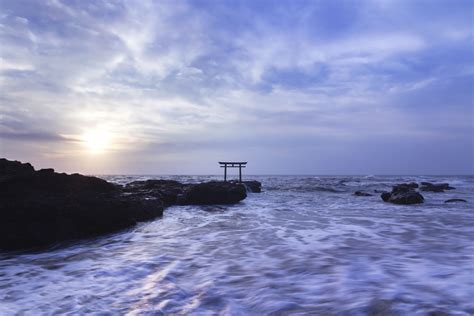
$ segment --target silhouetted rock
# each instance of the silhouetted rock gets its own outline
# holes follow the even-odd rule
[[[69,175],[56,173],[51,169],[44,169],[36,172],[31,165],[1,159],[0,167],[0,249],[12,250],[40,246],[59,241],[86,237],[110,232],[129,227],[140,221],[148,220],[162,215],[163,207],[160,199],[143,199],[139,196],[132,194],[123,194],[118,187],[99,178],[84,176],[77,174]]]
[[[444,201],[444,203],[448,203],[459,202],[467,202],[466,200],[457,198],[452,198],[454,199],[449,199]]]
[[[432,184],[434,183],[425,182],[421,182],[422,186],[420,188],[421,191],[436,192],[444,192],[444,190],[454,190],[455,188],[450,186],[448,183]]]
[[[1,157],[0,162],[0,179],[5,177],[12,176],[22,175],[32,173],[35,171],[32,165],[28,163],[22,163],[18,161],[11,161]]]
[[[231,204],[236,203],[246,198],[246,188],[243,184],[239,183],[217,181],[213,181],[204,183],[189,185],[178,201],[179,204],[186,205],[199,205],[222,204]]]
[[[392,203],[397,204],[401,204],[405,205],[423,203],[424,199],[422,195],[411,187],[406,184],[401,184],[393,187],[391,193],[387,192],[380,194],[383,201]]]
[[[357,191],[353,193],[355,194],[353,195],[358,196],[372,196],[372,194],[361,191]]]
[[[47,168],[45,169],[41,169],[36,172],[39,172],[45,174],[52,174],[54,173],[54,169],[52,168]]]

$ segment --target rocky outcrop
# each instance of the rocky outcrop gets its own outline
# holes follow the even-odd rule
[[[435,184],[428,182],[421,182],[421,186],[420,189],[421,191],[436,192],[443,192],[446,190],[454,190],[455,188],[450,186],[449,183],[445,183]]]
[[[254,180],[248,180],[242,182],[249,191],[255,193],[260,193],[261,191],[261,182]],[[239,182],[234,182],[237,183]]]
[[[222,204],[232,204],[237,203],[246,198],[246,188],[243,184],[236,182],[230,182],[214,181],[196,184],[183,184],[176,181],[168,180],[148,180],[146,181],[137,181],[127,184],[124,189],[125,192],[137,194],[144,197],[148,196],[157,197],[163,200],[166,206],[177,204],[182,205],[199,205]]]
[[[199,205],[222,204],[234,204],[246,198],[246,188],[243,184],[228,182],[212,181],[209,182],[191,185],[186,189],[178,201],[179,204],[184,205]]]
[[[245,184],[215,181],[197,184],[184,184],[170,180],[158,180],[136,181],[122,187],[98,178],[76,174],[55,173],[53,169],[42,169],[36,172],[30,164],[0,159],[0,249],[13,250],[41,246],[60,241],[87,237],[115,231],[133,226],[138,222],[150,220],[162,215],[164,207],[177,204],[184,205],[233,204],[246,198],[246,189]]]
[[[140,221],[150,220],[163,214],[163,206],[160,199],[143,199],[132,194],[124,195],[118,187],[101,179],[77,174],[70,175],[55,172],[51,169],[46,169],[35,171],[31,165],[2,160],[0,170],[0,249],[10,250],[40,246],[59,241],[86,237],[111,232],[131,226]]]
[[[412,187],[406,184],[401,184],[393,187],[391,192],[385,192],[380,195],[383,201],[392,203],[397,204],[401,204],[406,205],[424,203],[424,197]]]
[[[28,163],[22,163],[18,161],[11,161],[1,157],[0,162],[0,179],[3,178],[10,176],[14,176],[18,175],[27,174],[31,173],[35,171],[32,165]]]

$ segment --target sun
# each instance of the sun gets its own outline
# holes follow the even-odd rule
[[[97,154],[105,152],[109,148],[111,144],[110,138],[110,134],[108,132],[100,130],[90,130],[83,134],[82,139],[83,144],[90,153]]]

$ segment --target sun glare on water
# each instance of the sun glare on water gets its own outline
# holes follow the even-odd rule
[[[88,131],[83,135],[82,140],[89,153],[99,154],[105,152],[109,148],[111,144],[110,137],[109,133],[104,131],[94,130],[96,131]]]

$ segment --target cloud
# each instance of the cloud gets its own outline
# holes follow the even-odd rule
[[[0,137],[5,139],[12,140],[16,140],[20,141],[24,140],[31,141],[50,142],[55,141],[63,141],[68,140],[68,139],[60,135],[58,135],[46,132],[23,132],[19,133],[11,132],[4,132],[0,131]]]
[[[382,139],[404,138],[408,142],[421,142],[431,146],[441,139],[447,147],[455,139],[468,147],[472,145],[472,110],[473,58],[472,3],[454,0],[447,11],[445,2],[379,1],[336,1],[332,2],[290,1],[215,2],[211,1],[110,1],[76,2],[55,0],[51,1],[2,1],[0,20],[0,103],[2,114],[0,139],[5,143],[18,142],[23,155],[31,160],[57,153],[80,164],[83,154],[79,143],[67,140],[78,139],[89,130],[104,130],[114,136],[116,155],[107,158],[117,160],[120,152],[147,162],[164,150],[173,152],[173,158],[190,162],[193,158],[238,153],[232,146],[257,159],[257,152],[288,155],[286,148],[306,148],[294,152],[310,156],[316,153],[311,146],[326,148],[328,158],[335,144],[349,150],[354,142],[366,141],[364,148],[378,147]],[[466,149],[461,165],[468,171],[472,152]],[[32,142],[49,144],[28,152],[28,146]],[[13,156],[20,151],[12,146],[4,146],[6,153]],[[289,166],[297,157],[284,157]],[[161,165],[170,167],[171,163],[164,158]],[[403,165],[392,170],[403,172]],[[450,170],[447,161],[443,168]],[[374,160],[367,154],[367,161]]]

